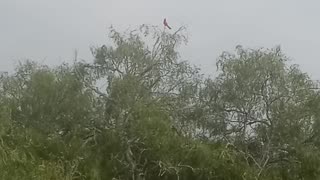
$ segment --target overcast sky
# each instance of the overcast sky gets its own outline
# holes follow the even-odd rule
[[[64,61],[69,61],[73,58],[74,49],[78,50],[80,59],[92,60],[89,47],[93,45],[101,45],[107,42],[107,29],[111,24],[120,29],[137,26],[143,24],[150,24],[162,26],[162,21],[165,16],[174,29],[182,25],[187,25],[190,38],[189,45],[182,50],[183,57],[194,63],[201,65],[207,71],[214,71],[216,58],[225,50],[234,50],[235,46],[239,44],[249,48],[262,47],[271,48],[277,45],[281,45],[284,52],[298,64],[315,79],[320,79],[320,56],[319,52],[320,44],[320,1],[313,0],[197,0],[74,0],[0,0],[0,71],[10,71],[18,61],[27,58],[51,65],[57,65]]]

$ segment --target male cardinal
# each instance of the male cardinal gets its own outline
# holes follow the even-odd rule
[[[172,29],[171,28],[168,24],[166,20],[166,17],[163,22],[164,26],[168,28],[168,29]]]

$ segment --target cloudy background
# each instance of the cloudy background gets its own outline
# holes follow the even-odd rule
[[[225,50],[233,50],[237,44],[252,48],[261,47],[271,48],[280,44],[285,53],[292,58],[293,62],[299,64],[303,70],[309,73],[313,79],[320,79],[320,56],[319,52],[320,44],[320,1],[312,0],[303,1],[299,0],[98,0],[0,0],[0,71],[11,71],[19,60],[30,59],[51,65],[57,65],[65,61],[71,61],[75,49],[77,49],[81,59],[92,60],[89,47],[95,45],[101,45],[107,41],[107,29],[111,24],[120,29],[125,29],[129,27],[135,27],[142,24],[150,24],[162,26],[162,21],[165,16],[173,28],[183,25],[187,25],[190,38],[188,46],[182,49],[183,57],[196,64],[201,65],[206,72],[215,71],[215,59]]]

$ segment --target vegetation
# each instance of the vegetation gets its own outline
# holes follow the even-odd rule
[[[121,33],[111,28],[109,45],[91,49],[95,60],[91,63],[75,61],[72,65],[64,64],[58,67],[52,68],[28,61],[18,66],[13,74],[0,77],[0,179],[13,180],[23,179],[42,180],[71,180],[75,179],[96,180],[203,180],[211,179],[234,180],[320,179],[320,96],[316,82],[312,80],[295,65],[289,65],[288,59],[281,51],[279,47],[272,49],[247,49],[237,46],[235,53],[224,52],[218,59],[217,64],[218,75],[214,77],[206,77],[200,73],[200,69],[179,58],[178,47],[187,41],[182,28],[172,34],[150,26],[141,26],[138,30]]]

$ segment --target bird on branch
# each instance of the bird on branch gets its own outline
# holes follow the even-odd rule
[[[168,29],[172,29],[171,28],[168,24],[166,18],[165,18],[163,22],[164,26],[168,28]]]

